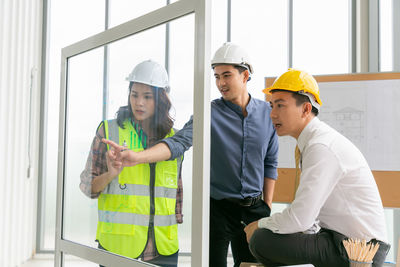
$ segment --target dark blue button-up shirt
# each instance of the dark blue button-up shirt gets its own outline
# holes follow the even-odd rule
[[[262,193],[265,177],[276,179],[277,175],[278,145],[278,139],[270,118],[270,113],[271,109],[269,103],[257,99],[251,98],[246,108],[248,115],[244,118],[242,108],[222,98],[212,101],[211,106],[211,173],[210,177],[211,183],[210,194],[213,199],[254,197]],[[176,133],[173,137],[163,140],[169,147],[172,154],[171,158],[175,158],[183,154],[192,144],[192,117],[189,122],[185,124],[184,128]]]

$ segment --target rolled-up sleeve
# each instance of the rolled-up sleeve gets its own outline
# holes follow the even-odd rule
[[[192,146],[193,134],[193,116],[191,116],[190,120],[186,123],[182,129],[175,133],[175,135],[171,137],[161,140],[161,142],[163,142],[167,144],[170,150],[171,154],[170,160],[171,160],[183,155],[185,151],[186,151]]]
[[[268,149],[264,160],[264,177],[266,177],[271,178],[276,180],[278,176],[277,170],[278,164],[278,152],[279,144],[275,129],[274,130],[272,126],[271,129],[271,137],[269,141]]]

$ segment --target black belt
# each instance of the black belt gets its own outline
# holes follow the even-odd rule
[[[241,206],[247,207],[252,206],[259,200],[262,198],[262,194],[261,194],[257,196],[252,198],[250,197],[242,199],[232,198],[228,198],[224,199],[226,200],[233,203],[237,204]]]

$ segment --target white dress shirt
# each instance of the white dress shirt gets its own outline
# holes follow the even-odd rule
[[[269,217],[259,219],[258,227],[269,229],[275,233],[286,234],[306,231],[314,228],[318,221],[320,227],[336,231],[348,237],[369,240],[374,238],[381,241],[387,242],[385,216],[381,200],[377,186],[371,171],[365,159],[359,150],[348,139],[326,124],[315,117],[302,131],[297,141],[302,157],[302,169],[299,186],[296,193],[295,198],[291,205],[280,213],[276,213]]]

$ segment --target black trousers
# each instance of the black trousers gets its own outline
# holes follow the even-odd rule
[[[254,256],[262,263],[267,266],[279,266],[310,263],[317,267],[349,267],[349,262],[346,251],[341,241],[347,237],[337,232],[325,229],[321,229],[317,234],[305,234],[301,233],[287,234],[277,234],[267,229],[257,229],[254,233],[250,241],[250,249]],[[371,242],[380,242],[380,247],[373,260],[373,267],[381,267],[390,248],[390,245],[373,239]]]
[[[210,200],[210,234],[209,257],[209,267],[222,267],[227,266],[227,255],[229,243],[230,243],[234,260],[234,266],[239,266],[241,262],[256,262],[256,260],[250,252],[243,226],[240,221],[248,224],[259,219],[270,215],[270,209],[264,201],[260,199],[253,205],[248,207],[244,207],[226,200],[216,200],[212,198]]]

